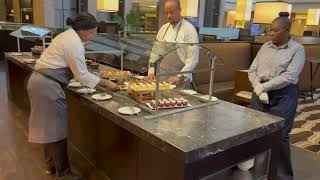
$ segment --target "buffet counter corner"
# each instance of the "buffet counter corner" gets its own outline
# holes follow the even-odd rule
[[[274,179],[276,171],[282,123],[282,119],[277,117],[220,100],[211,105],[153,119],[145,119],[151,112],[143,110],[136,115],[122,115],[117,110],[128,103],[128,98],[117,92],[110,92],[103,88],[97,86],[96,93],[108,93],[113,97],[105,101],[97,101],[92,98],[92,94],[80,94],[75,87],[66,87],[65,92],[68,104],[69,122],[69,134],[70,154],[73,165],[88,177],[97,174],[97,179],[103,179],[107,177],[114,180],[198,180],[250,158],[257,154],[271,150],[271,154],[268,175],[268,179]],[[29,109],[26,88],[27,79],[34,69],[34,65],[25,63],[25,59],[32,58],[31,53],[24,53],[18,56],[8,52],[5,59],[8,90],[8,97],[21,108]]]

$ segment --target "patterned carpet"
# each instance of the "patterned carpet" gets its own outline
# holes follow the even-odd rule
[[[290,140],[292,145],[320,154],[320,90],[318,89],[315,94],[314,96],[314,100],[313,100],[309,97],[306,99],[300,99],[294,124],[291,134],[291,139]]]

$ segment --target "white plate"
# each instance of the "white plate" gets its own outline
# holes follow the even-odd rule
[[[201,99],[205,101],[208,101],[209,97],[209,95],[203,95],[199,97],[201,98]],[[212,103],[213,101],[217,101],[219,99],[213,96],[211,98]]]
[[[176,87],[176,85],[172,85],[171,84],[170,89],[175,89]]]
[[[111,98],[112,98],[112,96],[108,94],[104,93],[100,93],[102,94],[96,94],[91,97],[95,100],[107,100]]]
[[[22,53],[16,52],[11,52],[10,55],[17,56],[22,56]]]
[[[82,87],[82,84],[79,82],[73,81],[75,82],[71,82],[67,85],[70,87]]]
[[[77,82],[77,80],[75,79],[71,79],[70,82]]]
[[[129,115],[137,114],[142,111],[140,110],[142,109],[135,107],[134,107],[133,111],[129,108],[131,107],[122,107],[118,109],[118,112],[122,114]]]
[[[146,77],[144,76],[140,76],[138,75],[133,77],[137,78],[136,79],[142,80]]]
[[[24,62],[28,64],[34,64],[36,60],[31,58],[30,59],[28,58],[24,59],[23,58],[23,62]]]
[[[87,94],[96,92],[96,90],[95,89],[87,88],[81,88],[83,89],[79,89],[76,91],[82,94]]]
[[[190,95],[194,95],[198,93],[197,92],[192,90],[184,89],[179,91],[181,91],[182,92]]]
[[[94,61],[92,60],[87,60],[84,62],[88,63],[92,63]]]

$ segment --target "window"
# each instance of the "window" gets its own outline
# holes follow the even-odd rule
[[[218,27],[219,23],[220,12],[220,8],[221,0],[206,0],[205,11],[204,23],[204,27]]]
[[[138,13],[139,17],[139,18],[143,23],[143,27],[140,28],[141,31],[157,31],[158,29],[158,9],[159,3],[158,1],[142,0],[137,1],[133,0],[130,0],[130,1],[126,3],[131,3],[126,7],[131,7],[126,10],[127,11],[131,11]]]

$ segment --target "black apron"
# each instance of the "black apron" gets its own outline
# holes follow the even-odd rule
[[[251,104],[251,108],[260,111],[277,116],[281,117],[285,119],[284,124],[282,131],[281,145],[280,150],[280,156],[278,168],[278,178],[276,179],[283,180],[293,180],[293,173],[291,161],[291,156],[289,138],[289,134],[292,128],[298,104],[298,90],[297,85],[292,84],[284,88],[278,90],[268,91],[269,100],[269,104],[265,104],[261,102],[255,93],[253,93]]]

